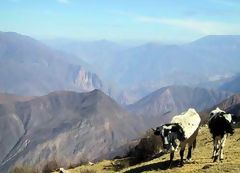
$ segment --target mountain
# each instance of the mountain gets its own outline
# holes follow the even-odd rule
[[[95,70],[102,75],[105,76],[106,71],[108,72],[109,67],[112,63],[116,57],[115,55],[127,49],[129,47],[124,45],[123,45],[110,41],[106,40],[88,41],[79,41],[75,40],[57,39],[59,40],[46,41],[46,45],[47,44],[52,47],[57,49],[74,55],[82,59],[86,62]]]
[[[228,81],[221,85],[220,88],[221,89],[237,93],[240,93],[240,74],[237,75],[233,77]]]
[[[96,160],[104,158],[110,158],[116,155],[119,149],[124,154],[122,146],[126,145],[130,140],[136,138],[142,127],[137,118],[133,118],[114,101],[99,90],[95,90],[87,93],[78,93],[67,91],[59,91],[24,102],[18,102],[0,105],[0,140],[1,138],[0,149],[1,153],[0,158],[0,171],[4,172],[14,165],[29,165],[39,168],[43,168],[46,163],[51,161],[55,161],[63,166],[67,166],[88,160]]]
[[[190,43],[181,45],[167,45],[156,43],[150,43],[140,46],[128,49],[121,52],[116,55],[115,61],[110,69],[109,78],[112,78],[124,86],[135,86],[147,84],[147,85],[156,89],[163,86],[179,84],[177,85],[196,85],[199,83],[218,80],[222,78],[225,78],[239,72],[239,68],[240,62],[239,58],[240,54],[240,36],[216,35],[210,35]]]
[[[107,40],[91,41],[58,41],[58,43],[52,44],[54,47],[66,52],[73,54],[85,60],[91,67],[97,71],[105,81],[110,81],[119,92],[114,96],[118,101],[124,105],[130,104],[152,92],[162,87],[172,85],[185,85],[194,87],[215,88],[217,89],[231,77],[240,72],[239,68],[240,64],[240,35],[209,35],[189,43],[178,45],[171,45],[154,42],[136,46],[123,46]]]
[[[236,50],[236,49],[240,48],[240,35],[209,35],[192,42],[191,45],[191,46],[198,47],[203,49],[207,49],[218,48],[227,50],[228,49]]]
[[[211,107],[219,103],[230,96],[231,96],[231,93],[222,91],[205,89],[201,88],[193,88],[185,86],[167,86],[169,87],[164,87],[148,95],[137,102],[127,107],[130,112],[134,113],[144,119],[149,128],[158,125],[168,122],[172,117],[172,116],[180,113],[187,110],[189,107],[194,108],[198,111],[201,111]]]
[[[99,89],[103,88],[103,84],[99,77],[94,73],[87,70],[81,65],[82,61],[73,56],[50,48],[38,41],[30,37],[10,32],[0,32],[0,91],[8,93],[13,93],[21,95],[42,95],[55,90],[60,90],[64,89],[80,91],[89,91],[96,88]]]

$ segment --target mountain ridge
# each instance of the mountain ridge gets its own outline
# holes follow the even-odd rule
[[[185,111],[189,108],[194,108],[198,111],[204,110],[213,106],[232,95],[232,93],[221,91],[207,89],[201,88],[195,88],[184,86],[167,86],[169,87],[164,87],[158,90],[157,90],[143,98],[137,102],[127,107],[130,112],[134,113],[138,116],[142,117],[147,123],[149,127],[162,124],[168,122],[172,116],[180,113]]]
[[[0,122],[0,127],[4,128],[3,124],[7,124],[13,132],[4,131],[0,135],[1,139],[8,133],[10,142],[7,140],[1,148],[5,151],[0,160],[0,172],[4,172],[15,165],[31,165],[40,169],[49,161],[56,160],[59,164],[64,165],[76,164],[85,160],[98,160],[104,158],[111,158],[120,153],[124,154],[127,149],[127,143],[138,136],[143,127],[137,124],[139,121],[130,117],[130,115],[108,96],[98,89],[91,92],[85,93],[79,93],[67,91],[57,91],[44,96],[34,98],[28,101],[5,104],[0,105],[0,117],[6,117]],[[18,119],[17,125],[7,119]],[[19,127],[17,130],[11,127]]]

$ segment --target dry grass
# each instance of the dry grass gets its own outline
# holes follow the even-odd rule
[[[223,173],[227,172],[230,173],[236,173],[240,172],[240,129],[236,129],[234,135],[228,137],[226,142],[225,149],[225,158],[223,162],[213,163],[211,158],[212,148],[212,141],[211,137],[207,128],[205,127],[200,130],[197,141],[197,148],[193,152],[193,158],[194,162],[186,164],[182,167],[178,167],[177,163],[179,159],[179,153],[175,153],[175,161],[172,169],[166,169],[166,164],[169,159],[169,155],[165,155],[150,161],[146,162],[124,169],[118,172],[127,173],[138,173],[142,172],[147,173],[155,173],[159,172],[170,173]],[[70,169],[68,173],[81,173],[81,171],[87,169],[92,170],[97,172],[95,173],[108,173],[117,172],[111,164],[116,163],[116,161],[103,161],[99,163],[92,166],[88,165],[78,167],[74,169]]]
[[[39,173],[32,168],[27,166],[19,166],[21,167],[16,167],[10,170],[9,173]]]
[[[81,170],[81,173],[96,173],[96,171],[91,169],[85,169]]]
[[[239,158],[240,150],[240,141],[237,140],[240,138],[240,129],[236,129],[234,136],[229,136],[226,142],[225,151],[225,158],[223,162],[213,163],[211,157],[213,144],[212,146],[212,139],[207,128],[205,127],[200,130],[197,141],[197,148],[193,152],[193,157],[194,163],[185,164],[184,167],[180,167],[176,166],[178,161],[175,161],[175,166],[171,169],[165,170],[167,161],[169,160],[169,155],[166,155],[148,162],[128,168],[122,171],[128,173],[136,173],[140,172],[153,173],[159,172],[170,173],[208,173],[226,173],[224,172],[236,173],[240,172],[240,156]],[[175,155],[175,160],[180,160],[178,152]]]

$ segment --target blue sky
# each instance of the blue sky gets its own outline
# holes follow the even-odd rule
[[[119,41],[123,40],[142,41],[179,42],[191,41],[206,35],[215,34],[221,35],[226,34],[236,35],[240,33],[240,0],[146,0],[1,0],[0,5],[0,31],[12,31],[28,35],[40,39],[65,38],[87,40],[94,40],[105,39]]]

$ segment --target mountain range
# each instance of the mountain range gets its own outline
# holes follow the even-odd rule
[[[209,35],[189,43],[174,45],[159,43],[149,43],[136,46],[125,46],[106,40],[102,40],[91,42],[69,42],[57,47],[61,50],[71,53],[88,60],[89,65],[98,70],[98,72],[104,79],[112,82],[118,90],[123,90],[115,97],[123,104],[131,104],[150,93],[162,87],[172,85],[187,85],[196,87],[213,88],[220,88],[234,76],[239,73],[240,59],[240,36],[236,35]]]
[[[150,93],[164,86],[175,85],[181,85],[198,86],[206,88],[218,88],[232,91],[236,91],[230,82],[233,76],[239,73],[240,37],[232,35],[212,35],[204,37],[190,43],[179,45],[169,45],[157,43],[150,43],[138,46],[127,46],[109,41],[105,40],[93,41],[94,42],[74,41],[70,42],[58,41],[47,46],[41,42],[27,36],[11,32],[0,32],[0,91],[3,92],[24,95],[43,95],[56,90],[90,91],[94,89],[101,89],[114,98],[120,103],[124,105],[131,104]],[[235,81],[239,81],[237,77]]]
[[[157,126],[167,122],[175,115],[185,111],[190,107],[194,108],[199,112],[206,110],[213,109],[216,105],[227,111],[239,115],[239,94],[234,94],[239,92],[240,36],[208,36],[187,44],[179,45],[167,45],[156,43],[151,43],[138,46],[124,46],[104,40],[93,42],[76,42],[50,47],[28,36],[10,32],[0,32],[0,158],[0,172],[4,172],[17,165],[31,165],[41,170],[47,162],[55,161],[62,166],[74,165],[87,160],[93,161],[125,154],[128,149],[129,142],[140,137],[139,134],[149,128]],[[112,83],[112,86],[107,86],[106,83]]]

